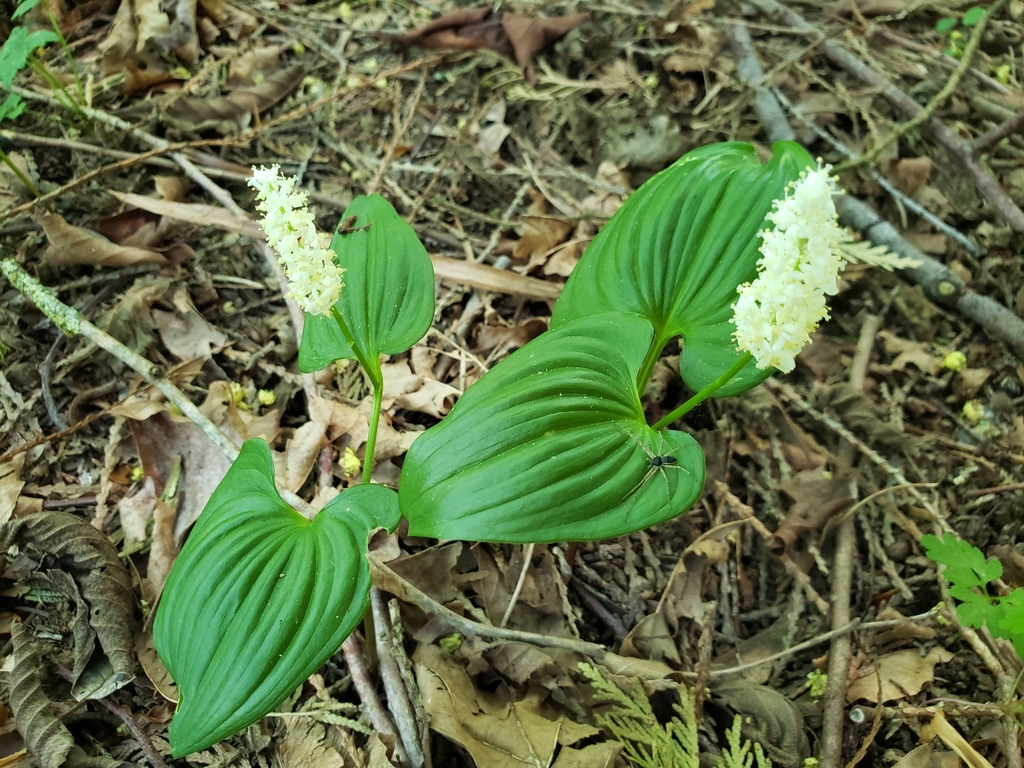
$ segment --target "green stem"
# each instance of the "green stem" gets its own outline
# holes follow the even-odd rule
[[[67,90],[63,84],[55,77],[52,74],[43,62],[33,56],[28,63],[30,68],[46,80],[55,94],[59,91],[65,98],[67,102],[62,105],[74,112],[84,121],[89,122],[88,116],[83,112],[80,106]],[[57,99],[58,103],[62,100]]]
[[[652,340],[651,346],[642,364],[637,379],[637,387],[638,393],[642,396],[656,364],[660,357],[666,342],[657,337]]]
[[[362,484],[370,484],[373,465],[373,460],[382,404],[383,388],[383,376],[378,356],[374,362],[376,363],[375,370],[365,363],[363,364],[373,384],[373,394],[372,411],[370,419],[364,459]]]
[[[371,359],[362,354],[343,316],[335,305],[332,309],[332,314],[353,353],[366,372],[373,387],[373,396],[372,411],[369,423],[366,447],[364,455],[362,483],[366,484],[370,483],[373,464],[373,459],[379,424],[383,393],[383,375],[378,355]]]
[[[0,161],[4,162],[15,174],[18,178],[25,186],[34,197],[38,199],[41,195],[40,190],[34,184],[16,165],[3,150],[0,150]]]
[[[731,380],[749,361],[753,359],[751,353],[744,353],[731,367],[720,376],[702,389],[681,405],[653,425],[654,430],[664,429],[698,405]]]
[[[74,77],[76,88],[80,102],[84,104],[85,98],[85,94],[81,79],[80,71],[65,38],[61,32],[59,25],[55,16],[50,8],[48,3],[43,2],[44,10],[50,22],[54,32],[69,64]]]

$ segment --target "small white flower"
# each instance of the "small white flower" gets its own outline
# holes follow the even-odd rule
[[[794,368],[796,355],[809,340],[810,334],[821,321],[829,317],[824,296],[837,293],[837,274],[844,264],[838,247],[844,234],[837,222],[837,213],[831,196],[839,192],[835,177],[830,175],[831,166],[819,164],[819,168],[803,172],[798,180],[789,187],[785,198],[777,201],[765,220],[774,226],[762,231],[758,275],[754,281],[737,287],[738,298],[734,305],[735,340],[739,349],[752,354],[759,369],[771,367],[787,373]]]
[[[341,294],[343,270],[334,263],[332,251],[323,247],[312,213],[308,210],[306,193],[295,188],[295,179],[279,175],[279,165],[268,167],[253,168],[248,184],[256,189],[259,201],[256,207],[265,214],[262,224],[269,245],[277,252],[289,281],[289,296],[308,313],[328,315]]]

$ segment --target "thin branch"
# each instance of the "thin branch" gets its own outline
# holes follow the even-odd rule
[[[977,157],[985,150],[999,142],[1003,139],[1024,129],[1024,110],[1021,110],[1004,121],[1004,122],[978,137],[970,145],[972,156]]]
[[[828,39],[813,25],[808,22],[799,14],[773,0],[749,0],[752,4],[765,13],[804,34],[810,34],[821,41],[821,48],[831,60],[870,86],[878,89],[880,94],[907,118],[912,119],[922,111],[922,107],[913,99],[887,79],[837,43]],[[978,189],[989,201],[996,210],[1016,232],[1024,232],[1024,213],[1001,187],[996,179],[976,161],[971,152],[971,145],[953,132],[932,115],[923,122],[936,140],[949,151],[975,183]]]
[[[371,602],[379,668],[390,708],[410,764],[415,768],[421,768],[424,764],[424,756],[421,749],[417,725],[410,698],[395,658],[396,653],[389,613],[382,592],[376,587],[371,587]]]
[[[233,462],[238,455],[238,448],[231,439],[206,417],[190,399],[168,379],[163,374],[160,368],[126,346],[85,319],[77,310],[64,304],[10,258],[0,261],[0,272],[68,336],[82,335],[129,366],[156,388],[189,419]],[[283,499],[310,520],[316,513],[306,502],[289,490],[279,486],[278,490]]]
[[[341,648],[355,688],[373,727],[378,733],[390,736],[396,740],[396,758],[404,761],[404,750],[395,725],[389,713],[383,706],[376,692],[376,686],[370,675],[362,649],[356,632],[352,632],[343,643]]]

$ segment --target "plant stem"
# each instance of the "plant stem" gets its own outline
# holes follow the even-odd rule
[[[344,317],[335,305],[332,309],[332,314],[339,327],[355,358],[363,367],[370,379],[373,387],[373,398],[372,411],[368,427],[368,433],[364,461],[362,480],[364,484],[370,483],[373,463],[373,458],[378,430],[383,394],[383,374],[380,363],[379,356],[375,356],[371,359],[364,354],[356,344],[353,336]]]
[[[653,429],[658,430],[664,429],[698,405],[727,383],[749,362],[753,359],[751,353],[744,353],[731,367],[711,383],[707,385],[681,405],[653,425]]]
[[[85,99],[85,95],[81,80],[81,74],[73,55],[72,54],[65,38],[61,32],[58,22],[48,3],[44,2],[43,5],[45,13],[50,22],[54,32],[68,62],[74,77],[76,88],[80,102],[84,103]]]
[[[0,161],[4,162],[15,174],[18,178],[35,198],[39,198],[41,193],[31,180],[20,170],[3,150],[0,150]]]
[[[637,377],[637,387],[638,393],[641,397],[653,372],[655,366],[667,341],[656,336],[652,341],[650,349],[644,359]]]
[[[372,408],[364,457],[362,483],[366,484],[371,482],[372,467],[381,411],[383,391],[383,375],[378,357],[372,361],[361,361],[369,376],[373,385],[373,397]]]

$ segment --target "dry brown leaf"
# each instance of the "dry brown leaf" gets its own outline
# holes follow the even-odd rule
[[[14,456],[9,460],[0,465],[0,525],[6,524],[10,519],[17,505],[22,489],[25,484],[21,479],[21,472],[23,468],[26,454],[22,452]]]
[[[297,88],[305,75],[306,69],[304,65],[293,65],[266,78],[258,84],[233,91],[226,96],[214,98],[189,97],[176,100],[164,111],[164,120],[172,128],[183,131],[215,130],[226,134],[241,130],[248,125],[253,115],[258,114],[270,108],[286,97]]]
[[[79,698],[106,696],[131,681],[135,676],[134,653],[134,620],[135,600],[130,581],[116,550],[107,537],[81,518],[63,512],[45,512],[16,519],[3,527],[2,544],[5,551],[15,546],[38,562],[51,557],[68,575],[69,589],[80,595],[85,609],[80,621],[87,622],[88,633],[75,632],[75,638],[89,638],[88,647],[75,647],[76,658],[83,659],[71,691]],[[102,655],[93,650],[92,637],[98,640]],[[50,575],[61,571],[46,571]]]
[[[428,49],[491,50],[515,60],[523,70],[526,81],[532,85],[537,81],[532,64],[534,57],[567,33],[589,19],[589,13],[566,17],[538,17],[532,19],[509,13],[503,14],[500,18],[488,7],[463,10],[442,16],[423,27],[393,38],[394,42],[403,47],[418,47]]]
[[[203,204],[193,204],[176,202],[130,193],[124,193],[108,190],[110,194],[128,205],[163,216],[195,224],[199,226],[208,226],[262,240],[267,239],[262,226],[253,219],[241,218],[232,214],[221,207]]]
[[[283,737],[275,740],[270,765],[274,768],[335,768],[346,764],[341,755],[332,745],[323,724],[310,717],[286,718]]]
[[[767,543],[772,554],[779,556],[788,550],[803,533],[819,529],[836,515],[850,508],[857,500],[851,495],[850,480],[846,477],[825,477],[825,470],[821,467],[797,473],[781,484],[780,489],[794,500],[785,517]]]
[[[956,728],[949,723],[942,709],[937,709],[929,725],[933,733],[937,736],[971,768],[993,768],[992,764],[971,745]]]
[[[900,190],[910,197],[914,199],[919,190],[926,185],[931,174],[933,163],[928,156],[913,158],[902,158],[897,162],[895,167],[896,183]]]
[[[849,684],[847,691],[847,702],[862,700],[877,704],[914,696],[933,680],[935,664],[950,662],[954,655],[944,648],[934,647],[924,657],[915,649],[897,651],[883,655],[872,664],[862,665],[858,672],[858,677]],[[879,701],[879,677],[881,689],[881,698]]]
[[[43,257],[56,266],[85,265],[107,267],[122,267],[143,264],[166,264],[167,260],[161,253],[148,249],[118,245],[91,231],[68,224],[58,213],[38,212],[34,218],[42,227],[50,244]]]
[[[936,353],[934,345],[929,343],[904,339],[887,330],[882,330],[879,334],[883,341],[886,352],[898,355],[889,365],[895,371],[904,371],[907,365],[913,365],[923,372],[933,376],[938,375],[943,369],[943,358]]]
[[[520,295],[541,300],[555,301],[561,292],[561,285],[523,276],[508,270],[500,270],[485,264],[478,264],[431,254],[431,260],[436,278],[459,284],[464,284],[484,290],[507,294]]]
[[[919,746],[909,752],[892,765],[892,768],[961,768],[962,764],[957,755],[952,752],[938,752],[930,742]]]
[[[465,669],[434,645],[419,645],[413,657],[414,666],[425,709],[430,718],[431,728],[468,751],[477,765],[493,768],[520,768],[524,765],[551,765],[558,745],[570,746],[599,733],[599,729],[576,723],[564,716],[553,721],[542,714],[541,700],[536,693],[531,693],[524,700],[510,702],[504,689],[491,693],[476,689]]]

